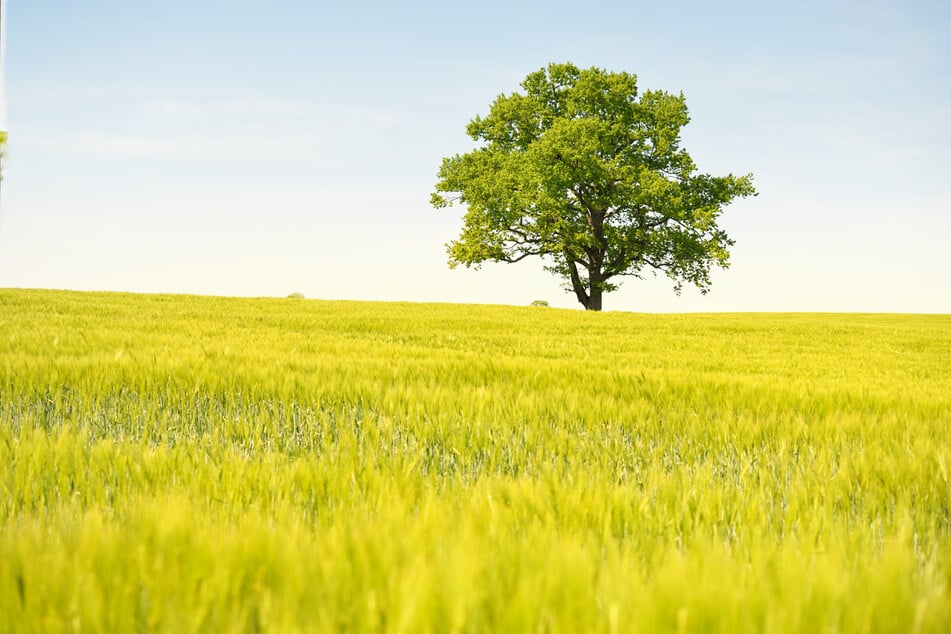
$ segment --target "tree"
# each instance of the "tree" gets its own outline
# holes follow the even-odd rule
[[[527,76],[521,85],[525,92],[498,96],[486,117],[475,116],[466,131],[479,145],[472,152],[443,159],[431,203],[439,209],[457,202],[467,205],[461,236],[447,245],[450,266],[478,267],[486,261],[513,262],[537,255],[547,262],[546,269],[562,277],[586,310],[601,310],[603,293],[617,289],[617,278],[661,272],[673,279],[678,294],[684,282],[696,285],[704,294],[709,290],[711,266],[728,267],[731,239],[715,224],[724,207],[736,198],[756,195],[750,175],[716,177],[699,173],[688,153],[680,147],[680,129],[690,121],[684,97],[660,91],[638,92],[636,75],[593,68],[582,70],[570,64],[553,64]]]

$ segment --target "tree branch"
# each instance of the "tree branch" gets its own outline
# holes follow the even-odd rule
[[[564,253],[569,270],[569,274],[573,289],[579,302],[587,308],[589,303],[589,295],[586,291],[577,269],[575,261],[566,250]]]
[[[518,262],[528,257],[533,256],[539,256],[543,254],[539,251],[525,251],[516,257],[504,255],[498,259],[499,261],[509,263],[513,263]]]

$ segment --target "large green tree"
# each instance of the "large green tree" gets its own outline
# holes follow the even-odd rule
[[[593,68],[582,70],[571,64],[552,64],[527,76],[521,85],[524,91],[498,96],[486,117],[474,117],[466,131],[479,145],[473,151],[442,160],[432,204],[439,208],[462,202],[467,207],[462,232],[448,247],[450,265],[478,266],[485,261],[515,262],[530,256],[542,256],[549,271],[561,276],[587,310],[601,310],[603,293],[616,290],[619,276],[641,277],[651,271],[669,275],[678,293],[684,282],[694,284],[704,293],[709,289],[711,266],[727,267],[732,240],[715,224],[724,207],[737,197],[755,195],[751,175],[714,177],[700,172],[680,143],[680,130],[690,121],[684,96],[648,90],[639,93],[636,75]]]

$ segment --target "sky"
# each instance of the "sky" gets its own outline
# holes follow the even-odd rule
[[[500,94],[515,92],[526,75],[554,61],[634,73],[641,88],[683,92],[692,117],[681,138],[702,173],[752,173],[759,195],[729,205],[719,222],[735,241],[730,268],[716,271],[707,296],[689,288],[677,297],[668,278],[626,279],[620,290],[605,297],[605,309],[652,312],[719,311],[807,311],[951,313],[951,5],[947,0],[587,2],[403,2],[271,0],[8,0],[5,29],[8,145],[0,203],[0,287],[42,288],[282,297],[297,291],[310,298],[526,305],[535,300],[581,309],[538,259],[473,269],[448,269],[445,245],[459,234],[463,209],[434,210],[429,203],[441,159],[473,148],[464,127]]]

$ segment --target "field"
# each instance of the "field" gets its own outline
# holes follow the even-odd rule
[[[529,308],[0,290],[0,632],[949,632],[951,620],[951,316],[792,314],[642,315]]]

